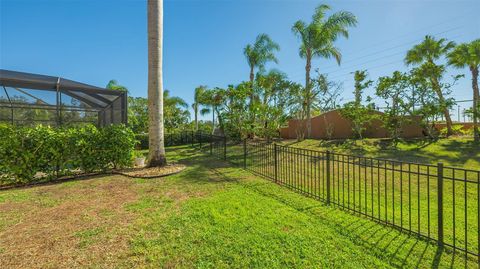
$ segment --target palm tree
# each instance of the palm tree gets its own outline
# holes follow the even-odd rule
[[[165,153],[164,140],[163,100],[163,77],[162,60],[163,38],[163,0],[148,0],[147,4],[148,36],[148,100],[149,122],[149,152],[148,167],[160,166],[164,166],[167,162]]]
[[[106,86],[106,89],[116,90],[128,92],[128,88],[124,86],[119,84],[117,80],[110,80]]]
[[[204,108],[200,109],[201,105],[205,104],[205,92],[207,91],[207,87],[202,85],[196,88],[195,87],[194,99],[194,103],[192,104],[192,108],[194,111],[195,131],[198,131],[198,114],[200,113],[202,116],[210,112],[210,108]]]
[[[279,45],[272,40],[267,34],[259,34],[256,38],[254,44],[248,44],[244,49],[244,54],[247,60],[250,70],[249,78],[251,90],[249,107],[251,111],[256,99],[253,86],[255,77],[254,73],[256,68],[263,71],[267,62],[273,62],[277,63],[278,61],[275,55],[275,52],[280,50]],[[256,116],[253,111],[251,114],[252,126],[252,130],[255,120]]]
[[[463,68],[468,67],[472,75],[473,102],[473,117],[474,127],[473,125],[474,133],[474,141],[478,143],[480,140],[480,136],[478,128],[478,109],[480,104],[479,99],[480,96],[479,91],[478,81],[480,61],[480,39],[476,39],[470,43],[466,43],[456,46],[453,51],[448,54],[448,63],[453,66],[457,68]]]
[[[356,25],[357,21],[356,17],[350,12],[342,11],[335,13],[327,18],[325,12],[330,10],[330,6],[324,4],[317,7],[312,17],[312,21],[309,25],[300,20],[295,23],[292,28],[293,33],[299,37],[301,41],[300,53],[300,57],[306,59],[305,74],[305,85],[306,97],[311,96],[309,93],[312,87],[310,78],[311,62],[314,57],[330,58],[334,57],[339,65],[341,61],[341,54],[338,48],[333,45],[340,35],[348,39],[348,28]],[[307,121],[307,137],[311,137],[311,110],[312,102],[311,98],[307,98],[305,106]]]
[[[446,120],[447,128],[447,136],[453,134],[452,127],[452,121],[450,115],[448,106],[442,91],[439,79],[441,78],[445,70],[443,65],[438,65],[434,62],[445,55],[455,46],[454,42],[449,42],[443,38],[437,40],[433,37],[427,35],[422,43],[416,45],[406,53],[405,62],[408,65],[420,65],[420,69],[428,79],[429,78],[433,90],[438,97],[441,109]]]
[[[248,44],[244,49],[244,54],[247,60],[248,64],[250,68],[250,73],[249,80],[252,86],[255,78],[254,72],[256,68],[263,70],[266,63],[272,61],[277,63],[278,61],[274,53],[280,49],[279,45],[272,40],[267,34],[261,34],[257,36],[254,44]]]

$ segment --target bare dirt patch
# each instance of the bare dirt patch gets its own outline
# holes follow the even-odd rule
[[[96,264],[101,264],[105,267],[114,267],[119,258],[126,255],[131,231],[129,227],[134,219],[134,214],[126,210],[124,206],[137,200],[136,186],[132,180],[121,176],[111,176],[92,180],[84,181],[72,188],[65,188],[60,185],[42,186],[31,194],[33,198],[27,201],[22,201],[21,205],[14,202],[7,202],[1,205],[1,215],[7,217],[22,208],[29,208],[19,221],[4,228],[0,233],[0,268],[59,268],[89,267]],[[35,202],[35,195],[48,195],[50,200],[56,201],[47,207]]]

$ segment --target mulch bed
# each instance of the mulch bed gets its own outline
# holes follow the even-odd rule
[[[151,167],[135,168],[127,169],[119,171],[115,171],[115,173],[129,177],[136,178],[154,178],[163,177],[171,175],[176,174],[184,170],[186,167],[185,165],[176,163],[172,163],[167,165],[163,167]]]

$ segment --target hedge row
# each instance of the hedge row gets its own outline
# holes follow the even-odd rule
[[[134,132],[122,125],[114,125],[103,128],[97,128],[92,125],[64,128],[55,128],[41,125],[34,127],[22,127],[0,124],[0,185],[18,184],[27,183],[38,180],[40,174],[43,180],[80,172],[87,172],[105,171],[109,169],[130,166],[136,142]]]

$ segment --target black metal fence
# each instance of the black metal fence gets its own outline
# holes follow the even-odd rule
[[[341,154],[328,151],[317,151],[286,146],[265,142],[245,141],[229,141],[224,137],[200,133],[191,133],[189,141],[210,154],[239,166],[281,185],[334,206],[363,216],[386,225],[394,227],[411,234],[434,241],[441,247],[446,246],[474,257],[480,261],[480,171],[445,166],[441,163],[435,165],[406,162]]]

